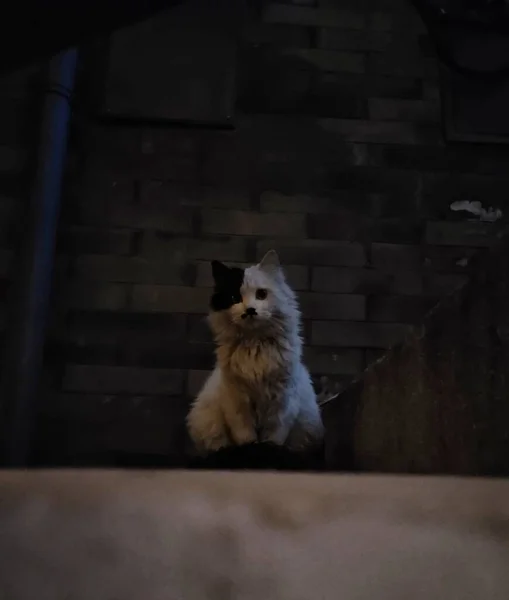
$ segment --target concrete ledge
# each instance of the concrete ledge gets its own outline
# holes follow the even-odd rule
[[[498,480],[438,478],[189,472],[35,472],[2,472],[0,478],[0,597],[16,600],[74,600],[245,599],[298,599],[389,600],[397,599],[508,599],[509,591],[509,482]]]

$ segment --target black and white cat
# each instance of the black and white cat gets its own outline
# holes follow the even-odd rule
[[[315,392],[308,371],[302,362],[302,341],[300,335],[300,313],[295,295],[288,285],[275,251],[269,251],[259,264],[243,269],[235,267],[230,268],[217,261],[212,262],[214,289],[210,304],[209,323],[217,344],[216,365],[194,402],[187,419],[189,435],[199,451],[208,452],[231,446],[263,441],[299,451],[319,445],[323,438],[323,426]]]

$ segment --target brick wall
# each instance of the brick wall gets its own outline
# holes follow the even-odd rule
[[[326,374],[346,383],[389,346],[402,338],[408,324],[419,321],[430,306],[464,281],[464,268],[473,252],[490,244],[495,224],[474,222],[450,210],[451,201],[469,199],[505,209],[507,184],[505,147],[446,146],[441,138],[438,72],[424,28],[405,0],[301,1],[266,4],[258,17],[251,20],[243,32],[238,73],[238,105],[234,132],[116,127],[81,121],[75,124],[72,164],[77,166],[65,198],[59,236],[59,270],[55,285],[54,320],[47,350],[48,391],[39,433],[50,455],[76,460],[78,455],[124,452],[166,453],[180,450],[184,441],[183,421],[189,402],[213,364],[212,344],[204,322],[211,282],[208,261],[214,258],[237,264],[252,263],[272,246],[278,250],[303,306],[306,360],[314,375]]]
[[[8,318],[10,297],[9,292],[16,269],[16,257],[23,242],[24,222],[32,177],[33,155],[38,133],[39,111],[38,79],[39,71],[36,65],[16,72],[0,76],[0,352],[3,352],[3,341],[6,321]]]

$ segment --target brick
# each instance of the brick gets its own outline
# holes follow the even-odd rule
[[[0,81],[0,96],[2,100],[14,98],[15,99],[24,99],[30,91],[30,84],[37,75],[37,64],[8,73],[2,73]]]
[[[131,199],[127,198],[113,198],[101,203],[92,201],[81,203],[74,215],[75,223],[82,225],[91,225],[121,227],[136,229],[147,229],[164,231],[179,234],[191,233],[193,225],[193,209],[189,207],[176,206],[167,201],[159,200],[153,203],[148,201],[136,203]]]
[[[356,30],[338,29],[327,27],[322,27],[318,33],[318,47],[328,50],[347,50],[364,52],[371,51],[380,51],[386,49],[391,42],[392,38],[391,34],[383,31]]]
[[[304,26],[250,22],[243,33],[243,39],[247,42],[253,44],[268,44],[279,47],[292,48],[290,47],[307,48],[310,44],[310,37],[308,28]]]
[[[166,206],[170,207],[195,206],[200,206],[200,199],[199,188],[191,185],[179,185],[171,182],[155,180],[141,181],[139,190],[141,203],[146,206]]]
[[[187,381],[186,388],[187,396],[194,398],[197,396],[211,372],[211,370],[193,370],[188,370],[187,377]]]
[[[382,145],[370,148],[370,164],[383,167],[389,167],[399,169],[427,170],[432,171],[453,171],[476,170],[478,166],[479,157],[462,149],[446,146],[442,147],[430,146],[398,146],[394,145],[388,146]]]
[[[288,193],[297,193],[302,191],[325,190],[339,187],[335,183],[341,168],[342,161],[338,158],[336,163],[329,158],[328,162],[323,162],[316,156],[308,160],[303,156],[297,156],[288,160],[277,160],[276,156],[268,156],[263,158],[264,163],[262,175],[260,179],[260,187],[271,189],[279,189]]]
[[[343,168],[335,173],[334,187],[341,189],[361,191],[366,193],[390,195],[397,199],[405,196],[409,204],[414,200],[416,195],[422,194],[422,185],[419,174],[407,170],[385,169],[373,167],[366,163],[370,160],[371,148],[365,144],[355,144],[366,149],[366,155],[362,165]],[[412,217],[416,219],[415,212]]]
[[[276,191],[266,191],[261,194],[260,203],[261,212],[307,213],[325,214],[329,215],[335,212],[344,212],[346,208],[355,208],[358,210],[360,206],[371,204],[371,199],[369,195],[352,191],[343,191],[333,197],[326,197],[314,195],[302,194],[289,195]]]
[[[423,90],[422,95],[425,100],[436,102],[441,102],[441,93],[440,84],[437,82],[424,80],[422,83]]]
[[[47,354],[57,362],[71,362],[81,364],[127,364],[139,366],[184,368],[192,365],[198,366],[203,364],[205,352],[200,352],[201,348],[192,348],[197,351],[192,354],[185,343],[186,319],[185,315],[138,314],[101,312],[73,312],[68,319],[67,326],[53,333]]]
[[[363,82],[358,79],[360,75],[332,72],[313,73],[310,83],[310,88],[305,98],[305,104],[308,109],[305,113],[320,117],[359,119],[364,119],[368,118],[366,95]]]
[[[370,269],[323,267],[313,267],[312,272],[312,290],[321,292],[370,295],[375,294],[397,294],[410,295],[422,293],[423,283],[422,276],[419,272],[398,270],[394,272]]]
[[[179,185],[171,182],[155,181],[142,181],[139,189],[140,197],[140,204],[146,207],[168,207],[189,207],[202,206],[202,197],[200,192],[200,188],[190,185]]]
[[[300,58],[282,55],[281,51],[277,52],[272,46],[258,46],[244,49],[241,59],[242,68],[238,81],[238,98],[237,102],[239,109],[246,113],[283,113],[310,114],[310,110],[308,94],[311,79],[310,66]]]
[[[372,53],[368,56],[367,67],[367,73],[375,75],[385,75],[395,77],[408,77],[431,78],[435,79],[438,75],[438,70],[437,63],[434,59],[422,57],[411,53],[404,53],[399,49],[396,51],[390,51],[382,53]]]
[[[339,27],[347,29],[363,29],[365,25],[365,19],[363,14],[351,11],[347,11],[330,9],[318,9],[310,7],[306,7],[292,6],[280,4],[269,4],[266,8],[264,15],[264,21],[271,23],[282,23],[296,25],[322,27]]]
[[[268,183],[261,189],[278,191],[293,195],[314,193],[321,196],[331,194],[330,189],[334,187],[334,179],[339,171],[348,166],[360,165],[364,164],[364,158],[368,158],[365,144],[358,144],[344,143],[315,128],[313,123],[308,132],[302,131],[302,135],[308,138],[308,145],[304,144],[302,139],[285,147],[276,143],[272,144],[270,150],[262,150],[262,164],[264,169],[271,168],[279,170],[298,181],[305,180],[318,183],[323,182],[329,184],[324,187],[301,187],[286,181],[281,181],[281,184],[272,185]],[[300,170],[308,171],[301,176]]]
[[[94,310],[107,310],[111,311],[122,310],[126,307],[128,286],[120,284],[95,282],[79,280],[75,280],[70,282],[58,291],[58,298],[57,302],[62,304],[68,308]]]
[[[490,223],[466,220],[468,221],[445,222],[447,221],[427,222],[425,242],[432,245],[455,246],[487,247],[492,245],[494,241],[494,235],[495,229],[494,224]]]
[[[130,339],[124,348],[119,363],[154,368],[192,369],[213,368],[215,361],[213,344],[180,342],[170,345],[161,336],[154,340],[145,335],[135,339]]]
[[[66,328],[62,334],[70,339],[77,339],[89,332],[91,339],[110,338],[121,343],[125,343],[130,339],[136,340],[145,337],[156,342],[159,337],[166,342],[171,341],[184,340],[186,329],[186,316],[179,314],[160,314],[124,312],[112,313],[108,311],[72,311],[68,317]]]
[[[138,312],[188,313],[201,314],[208,309],[211,292],[210,288],[200,288],[171,286],[149,285],[134,285],[132,293],[131,310]]]
[[[161,153],[152,154],[140,152],[135,161],[131,159],[126,164],[120,163],[117,168],[123,170],[129,170],[132,177],[138,180],[150,179],[159,180],[164,179],[184,183],[191,183],[197,181],[199,174],[200,165],[199,160],[199,154],[177,155],[179,154],[169,155]]]
[[[140,191],[142,203],[148,206],[158,206],[198,208],[221,208],[244,209],[249,208],[250,201],[249,196],[245,191],[238,189],[215,187],[211,186],[181,185],[169,182],[157,181],[144,181],[140,187]]]
[[[23,203],[17,199],[9,196],[4,196],[0,194],[0,243],[2,247],[9,246],[16,243],[23,231],[24,222],[23,224],[24,207]]]
[[[13,251],[7,250],[0,250],[0,278],[2,279],[6,278],[10,278],[12,272],[13,264],[15,256]]]
[[[21,102],[17,99],[4,97],[2,100],[2,113],[0,116],[0,129],[1,133],[0,142],[5,145],[14,147],[20,144],[21,139],[27,139],[27,129],[26,98]]]
[[[422,96],[422,80],[416,77],[393,77],[381,75],[373,75],[371,74],[365,83],[365,95],[369,97],[394,98],[411,99],[420,99]]]
[[[329,348],[308,347],[304,347],[304,362],[312,374],[329,375],[354,375],[358,374],[363,370],[364,364],[364,353],[360,350]]]
[[[379,243],[373,243],[371,246],[371,262],[373,267],[393,271],[400,269],[420,269],[423,263],[422,251],[420,246],[405,245],[401,244]]]
[[[455,213],[449,209],[453,201],[479,200],[487,210],[489,207],[505,209],[506,213],[508,204],[506,191],[509,181],[506,176],[487,176],[473,172],[442,172],[438,173],[424,173],[423,178],[423,198],[425,202],[423,209],[429,205],[428,213],[432,215],[441,210],[445,218],[435,220],[447,220],[452,218],[458,220],[468,220],[473,216],[467,212],[461,211]],[[469,161],[466,157],[464,170],[469,171]],[[482,160],[481,153],[477,160]]]
[[[183,393],[183,374],[182,370],[166,369],[149,369],[130,367],[110,367],[91,365],[67,365],[63,383],[63,390],[90,393],[111,393],[169,395]]]
[[[179,398],[175,397],[170,399],[159,396],[117,396],[109,394],[67,393],[48,394],[46,402],[42,403],[41,409],[43,415],[56,419],[83,426],[92,425],[100,427],[128,418],[133,417],[142,425],[147,416],[155,413],[159,419],[163,416],[175,417],[175,408],[183,404]],[[163,419],[165,428],[170,424],[170,420]],[[157,419],[152,421],[153,426]]]
[[[20,174],[25,164],[26,158],[26,151],[21,147],[17,146],[0,144],[0,174],[13,176],[15,174]]]
[[[434,271],[450,272],[463,272],[467,271],[472,257],[476,254],[482,251],[471,247],[453,246],[437,246],[423,245],[424,266]]]
[[[94,211],[99,212],[100,208],[104,210],[112,203],[132,202],[135,194],[135,182],[124,174],[111,171],[105,164],[102,168],[91,165],[84,165],[78,177],[71,177],[65,190],[65,197],[62,203],[62,213],[61,217],[65,219],[65,224],[69,223],[76,224],[75,221],[89,217]]]
[[[72,466],[108,466],[114,464],[120,467],[126,462],[128,467],[138,464],[154,464],[154,459],[160,458],[162,464],[167,464],[169,457],[180,458],[185,451],[185,419],[188,409],[188,400],[184,397],[148,396],[120,396],[101,394],[84,394],[69,393],[54,395],[48,399],[46,411],[38,423],[40,446],[35,449],[41,464]]]
[[[111,256],[105,255],[83,255],[76,258],[74,266],[75,275],[80,278],[100,281],[134,283],[147,283],[177,285],[193,285],[196,277],[196,267],[189,263],[174,262],[163,257],[156,258]]]
[[[283,264],[322,265],[355,266],[364,266],[366,262],[364,249],[361,244],[350,242],[345,242],[303,239],[300,243],[293,240],[262,240],[257,243],[256,254],[258,259],[262,258],[265,253],[271,249],[276,249]]]
[[[84,426],[93,423],[96,425],[104,425],[111,421],[112,417],[112,412],[117,413],[119,406],[119,402],[123,402],[124,408],[136,404],[136,397],[128,398],[124,397],[122,398],[109,395],[68,393],[60,393],[47,394],[45,398],[45,402],[41,403],[41,417],[49,417],[56,420],[75,421],[80,423]]]
[[[278,213],[270,213],[262,214],[244,211],[211,210],[202,211],[203,231],[207,234],[219,234],[273,236],[283,236],[305,237],[305,219],[303,215],[282,215]]]
[[[250,208],[250,199],[249,195],[245,190],[225,188],[217,188],[209,186],[200,188],[200,197],[201,207],[212,208],[221,208],[241,210]]]
[[[315,110],[320,108],[320,102],[326,107],[331,109],[335,106],[344,110],[350,105],[352,108],[352,115],[348,118],[367,119],[368,115],[367,106],[367,98],[372,97],[414,99],[422,99],[422,82],[416,77],[401,77],[397,78],[383,75],[371,75],[367,77],[361,74],[332,72],[321,72],[315,71],[313,75],[312,84],[306,101],[311,104]],[[321,112],[315,112],[316,116],[322,116]],[[355,106],[358,114],[353,113]]]
[[[187,155],[197,153],[200,149],[200,140],[196,132],[187,130],[179,130],[175,128],[168,129],[164,128],[146,128],[141,131],[140,140],[141,153],[147,155]]]
[[[72,227],[64,227],[59,228],[57,242],[57,251],[59,252],[73,255],[78,254],[102,254],[125,255],[130,253],[133,235],[132,231],[124,230],[103,230],[94,228]]]
[[[440,297],[448,295],[463,287],[468,282],[468,276],[465,274],[455,274],[433,273],[428,273],[424,279],[424,293],[433,297]]]
[[[257,169],[257,158],[254,147],[248,147],[248,132],[243,130],[242,125],[243,117],[235,120],[236,130],[229,133],[228,137],[215,134],[207,139],[203,155],[202,182],[207,185],[232,187],[233,188],[246,186],[252,181]]]
[[[248,257],[246,240],[239,237],[232,237],[216,235],[208,236],[202,236],[198,238],[187,238],[168,235],[161,232],[153,232],[147,231],[143,233],[142,246],[142,254],[171,257],[173,261],[183,263],[187,261],[204,260],[213,260],[245,262]]]
[[[292,57],[303,60],[312,67],[327,72],[365,73],[365,65],[365,59],[362,53],[342,51],[333,51],[314,49],[287,49],[283,51],[285,56]]]
[[[379,218],[371,220],[367,225],[366,238],[377,243],[390,243],[400,245],[405,244],[409,245],[414,244],[419,244],[422,239],[425,225],[423,220],[417,219],[415,214],[411,217],[403,218],[402,216],[390,218]]]
[[[311,239],[337,239],[354,241],[363,239],[366,228],[366,220],[359,213],[345,211],[342,215],[334,214],[320,214],[314,215],[312,214],[308,216],[308,234]]]
[[[79,139],[81,150],[90,154],[91,160],[99,156],[98,164],[105,162],[105,158],[108,157],[108,165],[111,163],[113,158],[118,156],[136,159],[140,150],[141,130],[133,127],[113,127],[95,122],[88,122],[79,128]]]
[[[407,122],[393,122],[339,119],[319,119],[318,124],[323,130],[336,135],[345,141],[353,142],[376,143],[411,144],[440,143],[440,133],[438,128],[427,127],[426,129],[420,128],[418,124]]]
[[[300,306],[302,311],[303,317],[307,319],[338,320],[364,320],[366,315],[365,308],[365,296],[356,295],[310,293],[299,293]]]
[[[178,151],[174,145],[173,150],[163,147],[171,144],[172,131],[167,129],[165,138],[165,134],[161,132],[159,139],[155,138],[154,132],[137,128],[123,127],[119,128],[101,127],[100,131],[96,130],[91,134],[83,128],[80,133],[80,143],[82,152],[86,153],[88,166],[93,170],[104,169],[105,166],[112,171],[119,173],[128,173],[133,180],[146,180],[150,179],[171,180],[183,182],[196,181],[198,174],[198,162],[199,152]]]
[[[368,16],[368,25],[370,29],[382,31],[392,31],[393,27],[393,18],[390,13],[374,12],[370,12]]]
[[[337,322],[325,321],[314,321],[312,324],[312,330],[311,337],[313,345],[322,346],[350,347],[355,348],[388,348],[397,343],[402,341],[408,329],[408,325],[388,323]]]
[[[289,285],[295,290],[306,290],[309,286],[308,277],[309,279],[308,269],[306,266],[296,265],[284,265],[284,271]],[[199,287],[212,287],[214,284],[212,275],[210,262],[200,262],[197,266],[197,276],[196,285]],[[244,268],[251,266],[253,263],[247,263],[229,262],[229,266],[237,266]]]
[[[427,33],[425,25],[416,10],[411,10],[403,12],[397,11],[392,8],[390,12],[369,10],[367,26],[372,30],[379,31],[394,31],[400,33],[403,31],[415,34],[423,34]]]
[[[369,98],[369,118],[374,120],[387,121],[410,121],[436,123],[440,121],[441,112],[439,103],[430,101],[420,100],[408,100],[380,98]]]
[[[421,321],[427,312],[436,303],[428,298],[407,296],[373,296],[368,299],[367,308],[367,317],[369,321],[416,324]]]
[[[46,344],[45,355],[49,365],[59,365],[71,363],[82,364],[107,365],[119,364],[119,345],[114,339],[107,339],[99,333],[85,332],[76,338],[69,336],[69,339],[49,339]]]
[[[188,315],[187,318],[188,323],[187,328],[187,338],[190,342],[197,343],[208,343],[210,344],[214,342],[212,334],[207,321],[207,315],[202,314],[200,315]]]

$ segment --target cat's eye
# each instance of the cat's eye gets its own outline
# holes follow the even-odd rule
[[[267,298],[267,290],[265,289],[260,288],[256,290],[256,299],[259,300],[263,300]]]
[[[233,303],[233,304],[237,304],[241,302],[242,301],[241,297],[233,295],[232,295],[231,299]]]

